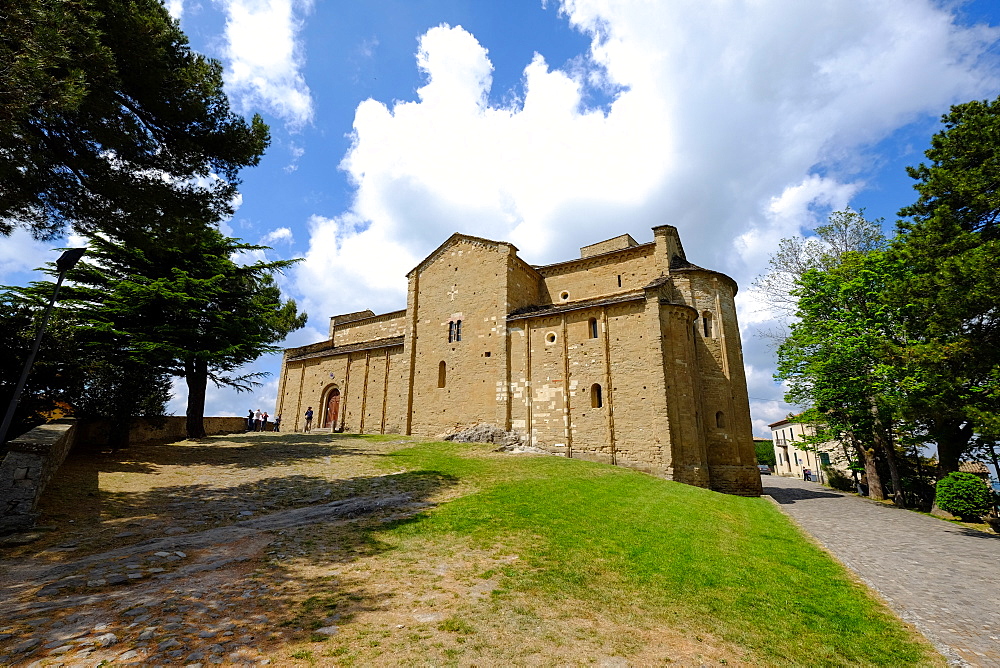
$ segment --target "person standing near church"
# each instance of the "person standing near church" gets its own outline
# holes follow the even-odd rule
[[[314,412],[310,405],[305,413],[305,427],[304,431],[308,433],[311,429]]]
[[[279,432],[280,430],[281,414],[278,414],[275,418],[273,424],[273,431],[275,432]]]
[[[254,431],[261,431],[261,426],[263,414],[259,408],[255,413],[255,420]]]
[[[247,431],[254,431],[254,411],[250,408],[247,418]]]

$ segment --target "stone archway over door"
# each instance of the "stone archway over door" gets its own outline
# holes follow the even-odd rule
[[[323,427],[336,429],[340,405],[340,392],[338,388],[333,388],[328,396]]]

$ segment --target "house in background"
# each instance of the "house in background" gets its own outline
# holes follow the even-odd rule
[[[832,466],[848,474],[850,463],[844,452],[842,444],[836,440],[815,446],[806,447],[805,438],[815,435],[815,429],[810,425],[791,421],[795,416],[790,417],[768,425],[771,430],[776,462],[774,472],[779,475],[802,478],[804,469],[809,469],[812,473],[812,479],[824,482],[825,476],[822,470],[824,466]]]
[[[959,461],[959,472],[971,473],[981,478],[987,485],[992,487],[992,483],[990,471],[988,467],[985,463],[977,461]]]

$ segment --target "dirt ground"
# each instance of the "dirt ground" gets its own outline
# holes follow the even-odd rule
[[[502,545],[473,547],[459,538],[411,541],[405,549],[373,539],[367,529],[403,519],[469,492],[462,483],[429,473],[394,470],[384,455],[415,443],[409,438],[261,433],[221,437],[156,446],[135,446],[117,453],[75,452],[46,491],[37,530],[0,540],[0,665],[41,666],[268,664],[275,665],[672,665],[740,664],[740,652],[712,638],[651,625],[624,606],[598,612],[576,601],[538,602],[528,594],[504,590],[504,571],[517,566],[518,554]]]

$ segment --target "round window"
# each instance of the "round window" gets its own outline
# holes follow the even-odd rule
[[[570,293],[567,291],[562,291],[560,295],[560,299],[563,301],[567,301],[570,297]]]
[[[546,342],[550,344],[555,343],[557,337],[555,333],[556,332],[550,332],[548,333],[547,333],[545,338]]]

